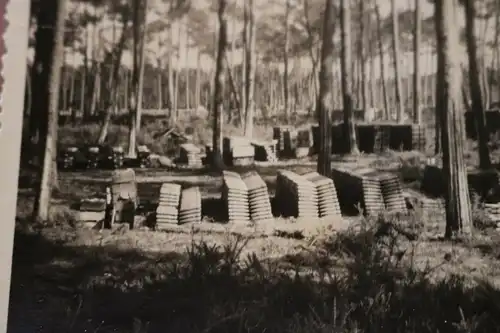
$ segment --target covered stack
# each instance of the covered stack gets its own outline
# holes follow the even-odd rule
[[[198,167],[202,166],[202,158],[201,149],[195,145],[191,143],[185,143],[180,146],[179,158],[179,162],[185,164],[190,167]]]
[[[276,150],[276,140],[269,141],[269,142],[257,140],[252,140],[251,143],[254,148],[254,156],[255,160],[260,161],[276,162],[277,161]]]
[[[269,220],[273,218],[271,205],[268,190],[267,185],[260,175],[257,172],[253,171],[242,176],[242,179],[246,185],[248,191],[250,216],[253,221],[256,222],[267,220]]]
[[[276,194],[278,198],[281,214],[286,217],[290,216],[297,217],[303,217],[318,218],[318,195],[315,187],[313,183],[305,178],[293,172],[286,170],[279,170],[277,178],[277,187]]]
[[[337,195],[337,192],[333,180],[320,174],[316,172],[311,172],[303,175],[306,179],[310,181],[315,185],[318,197],[318,201],[319,217],[334,216],[341,216],[341,211]]]
[[[406,213],[407,211],[406,203],[404,197],[400,180],[397,175],[388,173],[384,173],[379,176],[382,195],[383,197],[386,210],[390,212],[399,212]]]
[[[240,166],[253,164],[254,160],[255,153],[255,149],[248,138],[235,136],[230,137],[225,137],[223,140],[223,149],[224,159],[228,165],[236,165]]]
[[[189,187],[191,188],[184,189],[181,194],[179,214],[179,224],[194,223],[201,222],[202,216],[202,206],[201,193],[198,187]]]
[[[226,217],[229,222],[250,222],[249,201],[248,190],[245,183],[237,173],[224,171],[223,176],[222,194],[221,198],[224,204],[226,211]]]
[[[99,198],[87,198],[81,200],[79,207],[78,220],[82,222],[95,222],[99,221],[104,218],[104,214],[106,207],[106,200]]]
[[[163,183],[160,189],[160,194],[159,199],[158,206],[156,210],[156,229],[161,230],[164,225],[174,224],[178,224],[178,211],[180,199],[181,191],[181,185],[170,183]]]

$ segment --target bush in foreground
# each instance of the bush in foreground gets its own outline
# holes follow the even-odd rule
[[[87,279],[73,280],[71,301],[64,301],[67,321],[60,318],[44,325],[47,330],[74,332],[94,331],[103,332],[371,332],[496,332],[500,326],[500,308],[497,301],[499,292],[485,282],[473,287],[465,278],[452,275],[437,281],[429,277],[433,267],[416,267],[413,257],[415,241],[411,231],[405,232],[392,221],[381,219],[369,225],[331,237],[311,250],[305,250],[301,255],[278,259],[263,259],[254,254],[242,255],[247,240],[239,236],[230,245],[220,246],[193,242],[184,253],[153,256],[138,252],[110,254],[114,251],[103,246],[65,249],[63,245],[39,245],[53,259],[47,277],[59,271],[54,261],[61,263],[59,269],[67,274],[87,275]],[[18,238],[16,242],[35,251],[36,247],[29,240]],[[18,248],[17,257],[22,257]]]

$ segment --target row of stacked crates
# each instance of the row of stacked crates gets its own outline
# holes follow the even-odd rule
[[[340,206],[338,202],[337,193],[333,180],[316,172],[311,172],[300,175],[291,171],[285,170],[280,170],[277,175],[275,199],[278,212],[282,217],[291,217],[312,218],[332,216],[341,216]]]
[[[358,143],[358,148],[365,153],[379,153],[389,149],[406,151],[415,150],[424,151],[426,148],[426,134],[424,125],[410,124],[392,124],[377,123],[373,124],[355,124]],[[343,123],[332,125],[331,133],[332,153],[337,154],[345,153],[347,138],[344,134],[344,128]],[[313,139],[313,151],[317,152],[319,148],[319,126],[316,125],[311,128]]]
[[[485,120],[486,130],[489,136],[498,133],[500,130],[500,110],[495,108],[495,109],[486,110],[484,114],[485,116]],[[465,124],[466,134],[469,139],[477,140],[477,136],[476,117],[477,113],[472,110],[465,112]]]
[[[375,215],[385,211],[406,213],[407,210],[401,183],[398,176],[390,173],[381,172],[374,169],[368,168],[350,169],[337,167],[332,169],[332,175],[338,190],[339,203],[345,212],[358,214],[357,207],[361,208],[364,214],[369,215]]]
[[[276,150],[280,158],[304,157],[309,155],[313,142],[313,137],[310,129],[296,129],[291,126],[281,126],[273,128],[273,139],[277,142],[276,146],[277,146]]]
[[[467,172],[468,185],[469,195],[472,197],[475,193],[483,200],[491,202],[500,202],[500,195],[499,176],[497,170],[489,170],[469,169]],[[424,169],[423,178],[421,184],[421,191],[427,195],[434,197],[443,197],[446,192],[446,184],[442,168],[440,164],[434,165],[427,165]]]
[[[181,185],[173,183],[163,183],[160,188],[158,203],[156,210],[156,229],[159,230],[165,229],[170,225],[176,224],[195,223],[200,222],[202,218],[202,206],[201,193],[198,187],[181,188],[183,187]]]
[[[225,209],[225,217],[228,222],[235,223],[247,223],[251,220],[257,222],[269,220],[273,218],[271,205],[267,185],[258,173],[252,171],[241,175],[235,172],[223,171],[223,183],[221,191],[221,196]]]

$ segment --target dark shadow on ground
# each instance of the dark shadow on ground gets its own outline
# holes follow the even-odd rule
[[[15,238],[9,319],[9,332],[226,332],[331,332],[335,331],[356,332],[496,332],[500,323],[500,311],[496,304],[499,292],[493,288],[484,295],[484,290],[466,289],[458,278],[452,278],[436,285],[430,283],[424,278],[386,263],[372,233],[338,237],[337,241],[328,243],[317,253],[307,253],[270,260],[258,260],[253,257],[244,258],[241,268],[236,263],[241,244],[223,249],[201,244],[192,246],[188,252],[155,254],[132,250],[125,251],[106,246],[69,247],[62,241],[49,240],[39,234],[17,232]],[[340,275],[328,269],[339,268],[340,263],[330,255],[344,250],[351,255],[351,260],[343,261],[341,266],[348,274]],[[333,274],[329,279],[313,279],[307,272],[315,271],[317,277]]]

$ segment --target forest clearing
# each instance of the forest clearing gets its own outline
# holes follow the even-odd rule
[[[500,83],[500,1],[449,0],[397,2],[393,0],[316,0],[312,1],[204,0],[91,0],[32,0],[32,33],[26,38],[34,54],[28,60],[8,330],[50,332],[415,332],[496,332],[500,324],[500,185]]]

